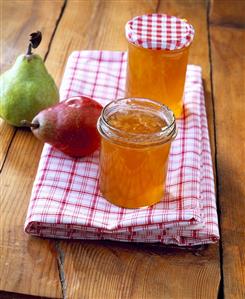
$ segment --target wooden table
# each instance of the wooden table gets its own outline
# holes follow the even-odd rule
[[[0,298],[37,298],[34,296],[53,298],[129,299],[152,298],[208,298],[245,298],[245,169],[244,165],[245,149],[245,106],[244,102],[245,36],[245,1],[217,0],[211,2],[199,0],[137,0],[67,0],[35,0],[1,0],[1,72],[10,67],[18,54],[25,52],[29,33],[40,29],[43,34],[43,41],[38,51],[45,59],[46,65],[58,84],[60,83],[68,55],[74,50],[91,49],[126,50],[126,41],[124,37],[124,25],[126,21],[136,15],[153,12],[161,12],[184,17],[192,23],[196,30],[196,37],[192,48],[189,62],[201,65],[203,69],[203,78],[214,166],[216,173],[217,193],[221,235],[221,242],[199,251],[190,251],[166,247],[100,242],[79,241],[75,242],[47,240],[30,237],[22,231],[32,187],[43,145],[30,132],[14,128],[1,121],[0,126],[1,215],[0,266]]]

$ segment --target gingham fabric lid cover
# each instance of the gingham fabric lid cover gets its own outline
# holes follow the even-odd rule
[[[126,36],[129,42],[144,48],[152,49],[175,50],[183,48],[189,46],[193,39],[194,35],[194,29],[192,25],[183,20],[176,17],[163,14],[145,14],[147,15],[138,16],[128,21],[125,28]]]

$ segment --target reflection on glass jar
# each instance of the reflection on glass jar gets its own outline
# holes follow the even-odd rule
[[[98,129],[101,135],[100,172],[99,184],[101,192],[106,199],[116,205],[128,208],[134,208],[152,205],[162,200],[164,193],[168,162],[168,159],[171,143],[176,134],[176,126],[173,113],[165,106],[157,102],[146,99],[134,98],[117,100],[112,102],[105,107],[98,122]]]

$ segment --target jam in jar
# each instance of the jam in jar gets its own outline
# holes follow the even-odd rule
[[[113,101],[104,108],[101,116],[98,121],[98,129],[101,135],[100,170],[99,184],[101,193],[107,200],[116,205],[127,208],[135,208],[149,206],[162,200],[164,193],[167,171],[169,154],[171,143],[176,134],[176,125],[173,113],[165,106],[157,102],[148,99],[136,98],[127,98]]]
[[[184,20],[179,19],[175,17],[162,14],[151,14],[136,17],[129,21],[126,25],[126,35],[128,42],[128,58],[126,82],[126,97],[142,97],[152,99],[160,102],[168,106],[174,113],[176,117],[181,117],[183,102],[182,100],[184,89],[189,50],[194,34],[194,28]]]

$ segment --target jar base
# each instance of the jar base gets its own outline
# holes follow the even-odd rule
[[[164,192],[162,192],[162,194],[158,199],[145,201],[145,202],[138,200],[131,200],[133,199],[127,200],[123,200],[116,198],[110,198],[110,196],[107,196],[102,190],[101,192],[103,197],[109,202],[114,205],[118,207],[130,209],[145,208],[152,206],[162,201],[164,197]],[[138,201],[138,205],[137,203]]]

